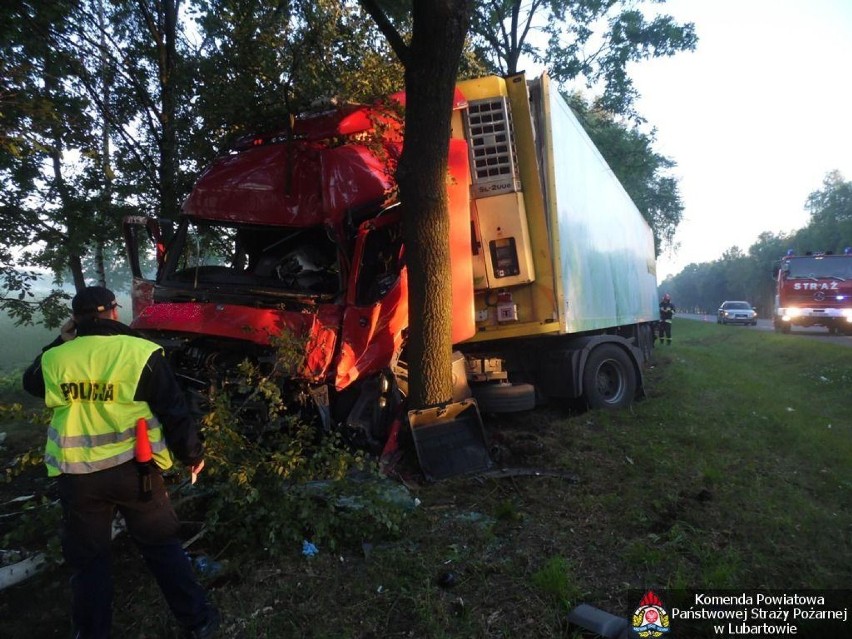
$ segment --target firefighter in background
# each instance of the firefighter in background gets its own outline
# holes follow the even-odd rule
[[[75,639],[108,638],[111,631],[113,588],[110,557],[111,529],[116,510],[123,515],[128,530],[161,589],[170,608],[188,638],[213,638],[220,624],[219,614],[198,582],[178,536],[179,521],[169,499],[161,473],[173,464],[173,455],[191,470],[193,480],[203,467],[203,446],[180,388],[159,346],[138,336],[118,319],[117,303],[111,290],[98,286],[82,289],[72,300],[73,317],[62,326],[60,336],[46,347],[24,374],[23,385],[28,393],[42,397],[53,412],[44,453],[48,476],[56,477],[62,511],[61,535],[63,556],[72,570],[72,615]],[[152,462],[144,466],[135,460],[136,424],[142,417],[147,423]]]
[[[670,295],[666,293],[659,305],[659,312],[660,316],[659,325],[659,338],[661,343],[671,344],[671,329],[672,317],[677,310],[671,301]]]

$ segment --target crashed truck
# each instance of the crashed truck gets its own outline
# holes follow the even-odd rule
[[[295,117],[284,131],[247,138],[216,160],[198,178],[171,233],[158,220],[136,217],[125,219],[125,235],[132,272],[133,328],[162,345],[187,393],[198,400],[213,381],[227,385],[244,359],[272,367],[274,336],[287,333],[301,344],[305,358],[281,388],[294,410],[310,413],[325,429],[338,429],[380,448],[386,442],[407,390],[408,269],[401,229],[404,205],[394,198],[393,162],[401,150],[403,132],[396,104],[404,105],[404,93],[377,104],[345,106]],[[520,74],[504,78],[493,76],[459,82],[454,98],[448,180],[453,317],[453,404],[464,414],[472,404],[480,414],[528,410],[545,401],[578,398],[594,409],[626,406],[643,392],[643,366],[651,352],[657,308],[654,240],[652,231],[547,75],[531,80]],[[448,411],[441,407],[408,420],[413,429],[433,423]],[[438,437],[436,446],[453,446],[452,438]]]

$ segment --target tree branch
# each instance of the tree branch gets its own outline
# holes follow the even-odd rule
[[[403,67],[408,67],[410,55],[410,47],[406,44],[401,36],[382,10],[374,0],[359,0],[359,3],[366,12],[371,16],[393,50]]]

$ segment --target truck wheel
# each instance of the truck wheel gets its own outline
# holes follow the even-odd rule
[[[471,390],[481,412],[490,413],[502,413],[526,411],[534,409],[536,401],[535,388],[532,384],[490,383],[471,385]]]
[[[634,397],[637,383],[635,370],[629,356],[619,347],[609,344],[605,344],[594,349],[587,360],[583,374],[583,382],[584,394],[588,406],[593,409],[599,408],[616,409],[624,407],[631,403]]]

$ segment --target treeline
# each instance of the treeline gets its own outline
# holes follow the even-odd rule
[[[730,248],[717,260],[708,263],[690,264],[679,273],[661,283],[659,290],[671,293],[678,308],[685,312],[714,313],[723,300],[746,300],[756,306],[761,317],[769,317],[773,313],[775,282],[773,272],[781,257],[791,250],[798,254],[809,252],[828,252],[841,253],[852,244],[852,182],[845,181],[839,172],[833,171],[824,178],[822,188],[810,194],[805,204],[811,218],[804,228],[790,234],[763,232],[746,253],[736,246]]]
[[[363,102],[404,88],[403,66],[373,18],[378,6],[371,0],[299,0],[265,3],[254,0],[25,0],[0,6],[0,309],[23,323],[42,321],[55,326],[64,316],[68,297],[61,285],[101,283],[119,289],[131,279],[126,270],[120,221],[128,214],[174,219],[196,176],[213,159],[245,135],[278,132],[285,140],[292,113],[333,107],[342,102]],[[461,77],[516,73],[526,61],[546,66],[553,80],[565,88],[602,87],[604,91],[591,102],[575,101],[593,137],[652,225],[659,250],[671,238],[683,212],[676,182],[668,173],[674,162],[653,152],[654,138],[634,109],[636,93],[627,70],[630,63],[693,49],[697,41],[692,24],[678,24],[669,16],[640,10],[640,4],[657,5],[657,0],[623,0],[591,4],[583,0],[526,3],[474,2],[468,41],[459,72]],[[413,15],[409,3],[387,3],[387,18],[404,38],[410,37]],[[57,281],[48,297],[35,296],[35,286],[46,273]],[[548,37],[531,42],[531,32],[542,30]]]

